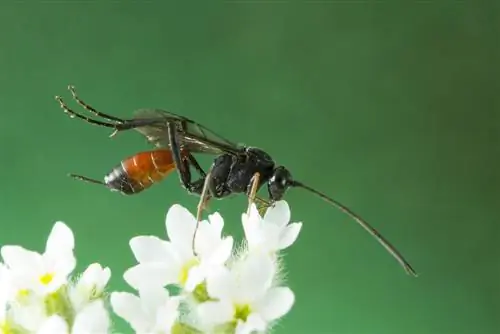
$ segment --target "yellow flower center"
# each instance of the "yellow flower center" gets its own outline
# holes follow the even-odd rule
[[[27,289],[23,289],[19,290],[17,294],[19,299],[20,298],[28,297],[30,293],[31,292]]]
[[[15,300],[22,305],[27,305],[25,304],[29,303],[29,298],[31,294],[31,291],[27,289],[22,289],[18,290],[16,295]],[[1,326],[0,328],[2,328]]]
[[[236,304],[234,307],[235,307],[234,318],[236,320],[242,320],[243,322],[247,322],[246,321],[251,312],[251,309],[249,305],[248,304],[240,305]]]
[[[7,321],[2,321],[4,322],[0,323],[0,333],[5,334],[9,334],[13,333],[12,329],[10,325]]]
[[[40,282],[44,285],[48,285],[53,280],[54,276],[55,275],[51,273],[47,273],[39,277]]]
[[[183,286],[187,282],[189,271],[191,268],[199,264],[199,260],[196,258],[192,258],[192,259],[186,262],[182,267],[179,274],[178,279],[181,285]]]

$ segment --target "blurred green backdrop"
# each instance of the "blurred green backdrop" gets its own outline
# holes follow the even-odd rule
[[[251,1],[229,2],[80,2],[48,1],[41,3],[16,1],[0,4],[0,135],[2,188],[1,193],[1,244],[14,243],[41,251],[54,220],[64,220],[76,233],[79,270],[94,261],[113,267],[111,289],[126,289],[121,274],[134,263],[127,241],[136,234],[164,235],[164,215],[169,206],[177,202],[194,209],[198,199],[184,193],[176,176],[136,197],[125,197],[99,187],[70,180],[65,174],[73,172],[99,178],[123,158],[149,147],[140,135],[130,132],[108,140],[109,131],[64,116],[53,96],[60,95],[71,101],[66,85],[75,84],[81,97],[103,111],[125,117],[139,107],[160,107],[191,117],[229,138],[267,149],[279,162],[287,165],[297,178],[328,193],[360,213],[400,249],[420,273],[418,280],[407,276],[394,260],[349,218],[304,192],[292,191],[288,196],[294,220],[304,220],[302,235],[286,257],[291,287],[295,290],[297,303],[291,313],[276,327],[275,333],[407,334],[487,334],[500,332],[499,124],[498,83],[499,2],[354,2],[320,1],[305,3]],[[229,226],[226,232],[241,235],[239,218],[247,203],[242,197],[211,204],[213,210],[221,210]],[[119,321],[118,329],[126,332],[128,327]]]

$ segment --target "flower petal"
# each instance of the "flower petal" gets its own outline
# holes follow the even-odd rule
[[[224,224],[224,221],[222,216],[217,212],[214,213],[208,216],[209,221],[211,226],[214,231],[219,237],[220,238]]]
[[[231,298],[236,288],[234,280],[232,274],[228,269],[224,267],[220,267],[211,271],[208,275],[206,279],[207,283],[207,291],[209,295],[214,298],[223,299]]]
[[[150,314],[155,314],[157,309],[161,307],[169,298],[169,294],[168,290],[162,287],[158,286],[154,286],[150,285],[151,286],[142,286],[139,290],[139,296],[143,305],[144,309]]]
[[[239,320],[235,332],[235,334],[250,334],[256,332],[260,332],[258,333],[265,331],[266,327],[266,323],[259,314],[253,313],[251,313],[247,318],[246,322]]]
[[[173,326],[179,315],[178,309],[181,299],[180,297],[170,297],[161,307],[157,309],[156,316],[156,320],[155,333],[170,333]]]
[[[188,277],[185,284],[184,283],[184,288],[187,292],[191,292],[195,289],[198,284],[202,283],[205,278],[206,273],[202,266],[196,266],[191,268],[190,268],[188,273]]]
[[[30,332],[34,332],[43,326],[43,323],[47,320],[47,316],[44,303],[42,297],[33,293],[26,296],[26,300],[23,300],[23,303],[10,303],[9,316],[12,316],[12,321],[16,324],[22,327]]]
[[[277,319],[283,316],[290,311],[294,303],[295,299],[294,294],[290,288],[286,287],[276,287],[271,289],[267,292],[266,296],[256,304],[257,309],[265,321],[269,322]]]
[[[9,299],[13,296],[15,292],[12,283],[12,277],[10,272],[4,264],[0,262],[0,321],[5,318],[6,308],[7,303]]]
[[[111,274],[110,268],[106,267],[104,268],[98,263],[93,263],[87,267],[87,268],[83,273],[78,283],[80,283],[90,287],[91,286],[95,286],[97,289],[102,291],[107,284],[110,278]]]
[[[194,216],[185,208],[178,204],[174,204],[167,213],[166,218],[166,227],[167,233],[171,242],[177,245],[180,244],[184,245],[187,244],[191,244],[194,231],[196,224],[196,220]]]
[[[216,231],[213,230],[209,222],[205,220],[199,222],[198,230],[197,230],[195,242],[195,249],[196,253],[200,255],[200,257],[210,253],[220,240],[220,233],[218,236]]]
[[[275,273],[275,267],[271,258],[267,255],[260,253],[251,253],[241,262],[236,264],[234,268],[233,267],[234,273],[238,275],[239,283],[237,293],[237,300],[234,302],[243,303],[250,303],[250,302],[263,297],[266,291],[271,285],[273,277]]]
[[[43,254],[43,259],[45,266],[45,271],[48,271],[58,275],[63,283],[68,275],[72,273],[72,272],[76,266],[76,259],[73,252],[67,252],[62,250],[58,253],[54,252],[47,252]]]
[[[194,256],[192,247],[194,232],[196,225],[196,219],[187,209],[175,203],[168,211],[166,217],[166,228],[170,241],[179,257],[181,262]]]
[[[142,304],[140,298],[130,293],[124,292],[112,292],[110,298],[110,302],[114,312],[120,317],[130,324],[134,331],[140,333],[144,333],[148,331],[150,326],[151,320],[144,312],[142,308]]]
[[[178,274],[175,268],[164,263],[153,262],[151,263],[142,263],[128,269],[124,274],[124,280],[132,287],[137,290],[144,286],[153,286],[164,287],[165,285],[177,282]]]
[[[278,245],[279,245],[280,238],[283,228],[278,226],[274,224],[265,222],[262,226],[260,233],[264,234],[263,235],[262,239],[264,241],[257,245],[254,245],[255,248],[259,248],[271,252],[275,252],[279,249]]]
[[[287,248],[293,244],[296,240],[301,230],[302,224],[301,222],[297,222],[299,223],[294,223],[290,224],[284,228],[281,233],[278,244],[278,249],[281,250]]]
[[[230,257],[232,253],[233,245],[233,239],[231,236],[224,238],[213,251],[206,259],[207,262],[213,265],[221,265],[225,263]]]
[[[110,325],[110,320],[109,315],[104,305],[102,300],[97,300],[89,304],[78,313],[75,318],[71,333],[74,334],[103,333],[108,333]]]
[[[21,271],[22,273],[26,273],[39,272],[43,270],[43,264],[42,255],[38,253],[24,248],[20,246],[7,245],[2,247],[0,251],[5,264],[12,270],[17,271]]]
[[[45,294],[54,292],[60,288],[60,287],[68,282],[68,278],[67,274],[62,274],[55,271],[55,274],[49,284],[44,284],[40,281],[40,277],[36,282],[37,283],[34,287],[35,292],[43,295]]]
[[[264,221],[269,222],[281,227],[285,226],[289,223],[291,214],[289,206],[287,202],[283,200],[274,203],[274,205],[269,208],[266,212],[264,216]]]
[[[262,218],[257,207],[255,203],[252,203],[250,207],[250,211],[248,215],[245,211],[242,215],[242,218],[250,223],[251,222],[258,223],[263,220],[262,219]]]
[[[205,302],[199,305],[197,309],[198,314],[202,323],[206,325],[212,325],[223,324],[228,322],[232,320],[233,316],[234,310],[232,303],[228,300],[223,300],[219,301],[213,301]]]
[[[51,231],[47,240],[45,252],[48,253],[73,252],[74,248],[74,236],[72,231],[65,223],[61,222],[56,222],[53,227]]]
[[[49,317],[36,332],[36,334],[64,334],[69,332],[69,327],[65,320],[60,316],[56,315],[52,315],[54,316]]]
[[[253,245],[261,243],[263,239],[263,236],[261,232],[262,226],[262,221],[257,211],[254,215],[253,210],[257,210],[254,203],[253,205],[252,203],[250,216],[245,213],[242,214],[242,223],[246,239],[249,245]]]
[[[149,262],[160,262],[164,261],[166,262],[171,261],[171,257],[167,249],[168,242],[159,238],[155,236],[138,236],[131,239],[129,243],[132,251],[138,263]]]

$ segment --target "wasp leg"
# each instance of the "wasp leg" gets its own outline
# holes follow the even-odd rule
[[[91,118],[78,113],[69,108],[65,103],[61,97],[57,96],[54,98],[59,102],[60,106],[66,114],[68,114],[70,118],[78,118],[88,123],[100,126],[116,129],[120,127],[120,124],[103,122],[104,121],[95,120]]]
[[[250,187],[250,191],[248,195],[248,205],[247,214],[250,214],[251,205],[254,203],[260,180],[260,173],[256,172],[258,173],[255,173],[251,180],[249,185]]]
[[[178,175],[182,185],[190,193],[201,194],[203,188],[202,186],[205,182],[206,178],[205,173],[196,160],[190,153],[187,158],[182,158],[179,145],[177,139],[177,133],[174,122],[167,122],[168,138],[169,136],[170,147],[175,165],[178,172]],[[190,162],[198,171],[203,176],[198,180],[192,183],[192,178],[190,170]]]
[[[206,177],[206,174],[202,167],[199,164],[195,157],[190,153],[189,152],[188,157],[189,163],[193,166],[203,179],[204,178]]]
[[[200,200],[198,204],[197,211],[196,226],[193,234],[192,245],[192,249],[194,254],[197,255],[195,249],[195,241],[197,233],[201,219],[202,212],[206,205],[210,197],[209,196],[209,185],[211,178],[211,174],[212,168],[210,168],[207,175],[204,180],[203,187],[202,191],[201,192]]]
[[[255,199],[257,203],[256,202],[257,209],[260,215],[262,216],[266,213],[267,209],[271,207],[273,204],[273,203],[260,198],[256,196]]]
[[[93,119],[87,116],[81,114],[69,108],[60,96],[56,96],[55,98],[59,103],[62,110],[72,118],[78,118],[90,124],[114,129],[113,133],[109,136],[112,137],[120,131],[132,129],[140,127],[152,125],[158,123],[162,122],[159,120],[141,119],[125,120],[121,120],[121,123],[111,123]],[[105,118],[102,115],[110,116],[105,114],[100,113],[101,117]]]
[[[71,93],[74,100],[85,109],[91,113],[98,117],[119,123],[125,123],[128,121],[123,119],[107,114],[97,111],[96,109],[86,103],[78,97],[75,87],[69,84],[68,89]]]

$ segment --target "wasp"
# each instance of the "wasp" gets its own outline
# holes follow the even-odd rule
[[[159,182],[176,170],[182,186],[190,193],[200,196],[207,201],[212,198],[222,199],[235,194],[245,194],[252,197],[263,185],[267,186],[268,200],[254,197],[266,205],[281,200],[289,188],[301,188],[319,197],[348,215],[377,240],[398,262],[408,274],[416,277],[417,273],[396,248],[373,227],[345,205],[321,192],[295,179],[288,168],[276,163],[270,154],[259,148],[235,143],[219,135],[203,125],[183,116],[160,109],[140,109],[135,111],[131,119],[120,118],[98,111],[79,98],[74,87],[69,86],[73,99],[88,112],[101,120],[76,112],[68,107],[60,96],[55,96],[62,110],[72,118],[77,118],[94,125],[112,129],[111,137],[122,131],[135,130],[157,149],[138,153],[125,159],[100,181],[82,175],[70,174],[73,178],[105,186],[110,189],[127,195],[136,194]],[[198,153],[213,155],[215,159],[207,173],[193,155]],[[191,171],[191,167],[199,174],[195,180]]]

